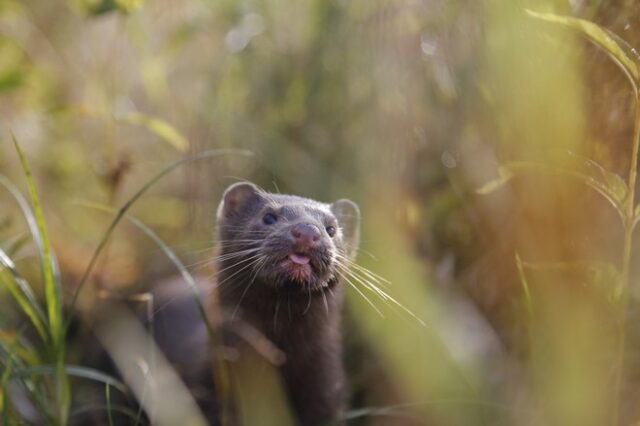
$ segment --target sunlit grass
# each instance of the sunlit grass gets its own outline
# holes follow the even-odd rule
[[[247,178],[272,191],[328,200],[346,196],[359,202],[363,218],[362,249],[347,281],[348,305],[344,355],[349,362],[353,400],[345,419],[352,425],[477,424],[632,424],[637,422],[637,254],[634,231],[640,217],[635,194],[640,125],[636,18],[631,3],[508,0],[393,2],[303,0],[293,3],[94,1],[43,2],[0,0],[0,109],[4,126],[0,136],[0,323],[0,422],[63,425],[83,414],[94,414],[109,426],[124,418],[136,425],[159,419],[152,400],[166,397],[145,388],[152,376],[138,377],[142,366],[152,365],[153,343],[134,320],[119,324],[123,335],[132,328],[142,361],[120,379],[77,362],[83,341],[68,342],[72,315],[94,321],[93,303],[111,290],[119,310],[120,291],[143,294],[157,281],[176,274],[193,293],[203,319],[207,310],[188,264],[210,264],[209,252],[195,253],[193,248],[212,245],[213,212],[220,193],[229,182]],[[221,364],[215,367],[227,409],[235,399],[245,419],[291,422],[272,363],[261,358],[242,372],[245,387],[238,392]],[[104,332],[124,366],[129,354],[105,325]],[[95,403],[84,402],[83,387],[88,381],[99,385]],[[185,407],[194,408],[187,391],[174,376]],[[204,159],[234,152],[219,168]],[[265,364],[261,382],[254,383],[253,366]],[[234,162],[239,153],[254,153],[251,162]],[[221,348],[216,331],[209,329],[213,348]],[[161,192],[163,203],[148,198]]]

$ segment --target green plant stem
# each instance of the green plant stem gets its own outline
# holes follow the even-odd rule
[[[638,153],[640,145],[640,95],[636,90],[634,99],[635,107],[635,117],[631,161],[628,179],[628,195],[625,203],[624,240],[620,289],[619,293],[621,304],[620,320],[618,325],[619,331],[614,387],[615,394],[613,424],[618,424],[622,389],[622,381],[625,359],[626,333],[626,316],[629,298],[630,280],[630,272],[632,241],[635,219],[635,190],[637,178]]]
[[[103,234],[101,239],[90,260],[79,282],[70,302],[70,309],[73,311],[80,293],[89,277],[100,255],[117,225],[132,205],[158,181],[163,177],[180,166],[200,159],[226,155],[251,156],[251,152],[245,150],[220,149],[206,151],[196,155],[184,158],[173,163],[164,169],[149,180],[130,198],[124,204],[118,211],[117,215]],[[69,321],[66,322],[65,329],[69,327]]]

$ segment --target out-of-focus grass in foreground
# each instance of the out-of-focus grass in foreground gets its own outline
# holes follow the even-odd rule
[[[239,179],[251,180],[272,191],[291,192],[327,201],[346,196],[358,202],[363,214],[363,238],[358,258],[360,279],[349,285],[345,332],[345,360],[351,385],[351,409],[345,416],[351,425],[448,425],[631,424],[640,421],[637,407],[640,335],[638,326],[637,249],[633,231],[640,215],[635,195],[640,121],[638,97],[640,29],[635,27],[633,3],[504,0],[334,1],[68,1],[0,0],[0,396],[2,423],[65,424],[89,413],[107,424],[175,424],[176,418],[205,422],[192,397],[134,316],[115,300],[117,321],[94,323],[96,332],[122,372],[122,380],[80,363],[88,344],[82,331],[65,328],[73,314],[91,322],[95,302],[105,294],[133,294],[153,312],[153,301],[144,296],[155,284],[178,274],[194,289],[194,276],[209,274],[214,210],[224,187]],[[237,412],[249,424],[291,424],[291,418],[268,356],[251,370],[229,379],[220,364],[216,378],[227,399],[235,399]],[[209,151],[239,153],[200,161],[178,160]]]

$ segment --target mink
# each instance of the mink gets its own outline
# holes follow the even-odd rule
[[[221,382],[214,364],[219,361],[221,349],[235,353],[238,362],[230,361],[225,363],[231,372],[244,361],[250,363],[261,361],[259,351],[237,336],[242,327],[252,329],[282,355],[277,371],[297,426],[312,426],[339,423],[347,406],[347,386],[342,361],[341,322],[344,298],[343,277],[355,256],[359,242],[359,208],[351,201],[342,199],[329,204],[291,195],[267,193],[250,182],[232,184],[225,192],[217,210],[217,228],[215,266],[218,278],[214,281],[196,277],[200,292],[207,297],[209,319],[218,324],[224,341],[222,347],[213,345],[195,299],[184,282],[179,278],[168,279],[152,287],[154,315],[150,319],[146,311],[140,315],[166,358],[179,374],[212,426],[221,422],[223,396],[215,386]],[[116,373],[99,342],[90,347],[98,348],[96,357],[103,370]],[[94,417],[76,417],[74,424],[105,424]],[[111,310],[108,302],[95,314],[103,321],[109,319]],[[227,420],[228,424],[244,424],[235,409]],[[127,424],[128,418],[119,416],[115,424]],[[118,403],[129,404],[125,398]]]
[[[340,419],[346,407],[346,381],[342,364],[341,323],[344,295],[342,277],[356,253],[359,241],[359,208],[352,201],[344,199],[328,204],[297,196],[267,193],[251,183],[233,184],[226,190],[217,212],[218,262],[218,290],[221,306],[233,316],[253,327],[284,353],[285,361],[279,368],[284,388],[299,425],[313,426]]]

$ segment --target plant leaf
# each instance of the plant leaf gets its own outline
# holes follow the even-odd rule
[[[178,257],[162,240],[155,232],[138,219],[130,214],[126,214],[125,217],[157,244],[170,261],[172,262],[192,292],[195,301],[199,312],[205,324],[210,335],[214,333],[213,329],[208,319],[203,300],[195,280],[188,269]],[[86,207],[96,209],[104,212],[117,213],[116,210],[108,206],[92,203],[80,203]]]
[[[52,343],[57,347],[62,344],[64,332],[62,328],[62,316],[61,293],[57,263],[51,254],[50,243],[38,194],[32,174],[26,158],[17,141],[14,136],[13,140],[15,148],[17,152],[27,181],[28,190],[33,208],[33,216],[36,223],[38,239],[41,241],[38,247],[41,261],[41,265],[49,325],[50,332],[52,339]]]
[[[615,34],[608,30],[603,28],[592,22],[582,19],[550,13],[541,13],[526,9],[526,13],[535,18],[545,21],[562,25],[579,31],[597,46],[606,52],[608,56],[612,59],[625,74],[637,93],[640,74],[638,66],[640,61],[640,57],[636,51],[625,41]]]
[[[30,287],[25,279],[19,274],[11,260],[1,248],[0,251],[0,283],[6,287],[12,295],[24,313],[30,319],[36,330],[45,343],[48,341],[48,335],[45,326],[46,319],[44,313],[40,307]],[[2,273],[2,269],[7,269],[11,275],[12,280],[6,279]]]
[[[628,192],[628,189],[625,182],[615,174],[607,171],[600,166],[594,167],[595,162],[591,162],[583,165],[582,170],[578,170],[568,169],[557,166],[540,163],[530,162],[511,162],[500,167],[500,178],[490,182],[478,190],[479,193],[484,194],[494,191],[502,186],[514,177],[530,174],[555,174],[567,176],[577,179],[593,189],[605,198],[616,210],[621,219],[624,220],[623,208],[623,204]]]
[[[532,262],[520,261],[520,266],[523,270],[527,270],[542,273],[575,273],[579,274],[583,283],[588,286],[604,293],[609,302],[614,303],[620,300],[619,288],[622,281],[620,274],[615,265],[607,262],[586,261],[580,262]]]
[[[187,151],[190,145],[188,139],[184,136],[173,126],[166,121],[150,115],[139,112],[132,112],[121,116],[116,116],[115,119],[118,123],[124,123],[143,127],[160,138],[162,140],[181,152]],[[83,104],[75,104],[54,110],[56,113],[70,116],[95,118],[99,119],[112,118],[112,114],[106,110]]]
[[[189,147],[189,141],[175,129],[172,125],[161,119],[137,112],[133,112],[121,117],[117,118],[118,121],[124,122],[144,127],[181,152],[185,152]]]
[[[33,215],[36,221],[38,236],[40,240],[39,251],[48,318],[49,332],[52,344],[51,353],[56,364],[55,385],[56,399],[55,403],[59,422],[63,425],[67,423],[68,415],[71,402],[71,393],[67,375],[64,370],[64,359],[65,329],[63,320],[61,288],[57,262],[52,252],[43,213],[35,183],[28,162],[15,137],[13,137],[13,142],[25,175],[33,209]]]
[[[601,165],[595,161],[588,158],[583,158],[585,169],[590,176],[600,176],[600,180],[608,189],[618,202],[623,203],[628,194],[628,188],[627,184],[618,174],[608,171]]]
[[[163,177],[180,166],[201,159],[231,154],[245,156],[252,156],[251,151],[230,149],[220,149],[218,150],[212,150],[203,152],[197,155],[184,158],[173,163],[164,169],[146,182],[133,196],[129,198],[119,210],[117,214],[103,235],[89,262],[89,263],[79,282],[72,299],[70,306],[73,308],[82,289],[93,269],[99,256],[115,228],[132,205],[158,181]]]
[[[5,243],[7,247],[5,250],[6,254],[10,257],[15,256],[15,254],[19,252],[22,247],[30,240],[29,233],[23,233],[21,234],[9,239],[9,241]]]
[[[113,387],[126,394],[127,390],[126,386],[118,380],[106,374],[94,369],[75,365],[66,365],[64,369],[67,375],[86,379],[106,384]],[[44,365],[40,366],[30,367],[24,368],[14,369],[13,376],[26,377],[36,375],[52,375],[56,374],[56,366],[50,365]]]
[[[501,166],[498,169],[499,177],[495,179],[488,182],[480,188],[475,191],[479,194],[486,195],[491,193],[501,188],[510,181],[513,176],[508,169]]]

